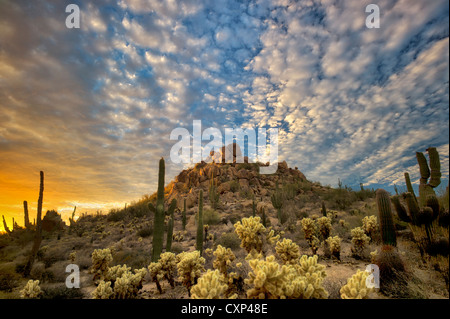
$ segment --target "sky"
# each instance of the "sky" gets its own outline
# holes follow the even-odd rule
[[[336,187],[339,178],[345,184],[357,189],[362,182],[366,187],[393,189],[393,185],[404,185],[403,173],[408,171],[417,187],[419,176],[415,153],[434,145],[440,153],[444,188],[448,182],[449,148],[449,4],[447,0],[294,1],[282,0],[146,1],[142,0],[54,1],[0,0],[0,212],[11,226],[11,217],[23,226],[23,199],[28,201],[31,219],[35,216],[39,187],[39,170],[45,173],[44,210],[55,209],[66,219],[77,205],[77,212],[106,211],[139,200],[143,195],[156,192],[158,161],[163,156],[166,160],[166,183],[189,165],[171,163],[169,153],[176,141],[170,140],[170,132],[179,126],[193,132],[193,120],[201,120],[202,128],[214,127],[224,132],[225,128],[275,128],[279,129],[278,158],[301,170],[309,180]],[[80,7],[80,28],[66,28],[66,6],[73,3]],[[367,4],[377,4],[380,14],[380,28],[366,28]]]

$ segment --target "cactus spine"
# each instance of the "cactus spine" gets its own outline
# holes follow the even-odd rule
[[[203,248],[203,199],[203,190],[200,190],[199,195],[198,220],[197,231],[196,249],[200,252],[200,256],[201,255]]]
[[[390,196],[388,192],[382,189],[378,189],[376,192],[376,201],[378,209],[380,224],[380,229],[382,236],[382,240],[384,245],[396,246],[397,245],[395,229],[393,221],[391,205]]]

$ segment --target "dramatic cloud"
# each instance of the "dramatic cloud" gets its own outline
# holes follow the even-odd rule
[[[225,127],[279,127],[279,157],[291,166],[298,166],[309,179],[336,186],[338,177],[351,187],[363,183],[368,186],[391,188],[393,184],[403,184],[403,171],[409,171],[414,180],[419,179],[414,153],[436,145],[441,155],[445,185],[448,180],[449,148],[449,107],[448,90],[449,8],[448,1],[313,1],[264,0],[240,1],[180,1],[106,0],[91,2],[72,1],[81,8],[81,29],[68,29],[65,25],[67,3],[59,1],[0,1],[0,211],[21,221],[21,202],[27,199],[33,208],[38,196],[39,169],[46,173],[45,209],[60,209],[66,218],[76,204],[78,212],[108,209],[138,199],[156,188],[158,159],[163,156],[167,159],[167,182],[185,166],[170,163],[169,150],[175,142],[168,138],[175,127],[186,127],[191,133],[193,120],[202,120],[203,128],[214,126],[224,132]],[[365,25],[365,5],[376,2],[380,9],[380,29],[368,29]]]

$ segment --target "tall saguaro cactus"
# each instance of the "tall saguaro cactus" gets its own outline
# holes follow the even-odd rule
[[[440,185],[441,181],[441,177],[439,155],[435,147],[431,147],[426,150],[429,156],[429,166],[424,154],[421,152],[416,152],[416,156],[419,166],[421,178],[420,177],[419,192],[419,203],[420,207],[426,206],[427,197],[435,195],[434,187],[435,188]]]
[[[30,226],[28,210],[28,205],[27,201],[23,201],[24,211],[24,225],[27,230]]]
[[[166,213],[164,207],[164,194],[165,172],[165,163],[164,158],[161,158],[159,162],[158,183],[157,196],[156,207],[151,203],[149,203],[149,208],[154,214],[154,226],[152,246],[151,262],[157,262],[162,252],[164,235],[164,221]],[[167,214],[172,217],[176,204],[176,200],[174,199],[169,206]]]
[[[9,234],[11,233],[11,232],[8,226],[7,225],[4,215],[2,215],[3,220],[3,224],[5,232]]]
[[[40,186],[38,202],[36,221],[35,236],[33,245],[29,259],[26,265],[24,270],[24,274],[26,277],[30,275],[31,270],[42,240],[42,207],[43,203],[44,181],[44,172],[40,170]]]
[[[379,216],[380,224],[380,228],[382,239],[384,245],[396,246],[397,244],[395,229],[393,220],[391,204],[390,198],[390,194],[386,191],[382,189],[378,189],[376,192],[376,200]]]
[[[196,250],[200,251],[200,255],[202,253],[203,247],[203,198],[203,190],[200,190],[199,194],[199,198],[198,217],[197,233],[196,244]]]

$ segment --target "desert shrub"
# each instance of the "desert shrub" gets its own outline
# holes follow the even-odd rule
[[[230,191],[234,193],[238,191],[239,191],[240,187],[240,185],[238,181],[236,180],[234,180],[230,182]]]
[[[107,216],[107,221],[114,222],[125,220],[126,216],[127,216],[126,211],[127,210],[117,209],[111,209]]]
[[[15,265],[12,263],[6,263],[8,264],[4,264],[0,265],[0,291],[10,292],[15,288],[18,286],[21,277],[15,270]]]
[[[150,250],[138,249],[125,248],[121,250],[116,252],[115,253],[113,259],[113,264],[127,264],[134,269],[134,268],[138,268],[147,267],[151,259]]]
[[[217,238],[216,243],[226,248],[230,248],[231,250],[235,250],[239,248],[241,242],[238,236],[235,232],[230,232],[228,233],[224,233],[220,236]]]
[[[83,299],[84,295],[80,288],[78,289],[68,288],[64,285],[57,285],[59,286],[51,287],[44,287],[42,288],[42,292],[41,299],[49,299],[53,300],[64,299]]]
[[[148,225],[140,229],[137,233],[138,236],[144,238],[150,237],[153,233],[153,227],[152,225]]]
[[[212,209],[204,208],[203,211],[203,224],[206,225],[216,225],[220,223],[221,219],[219,214],[216,210]]]

